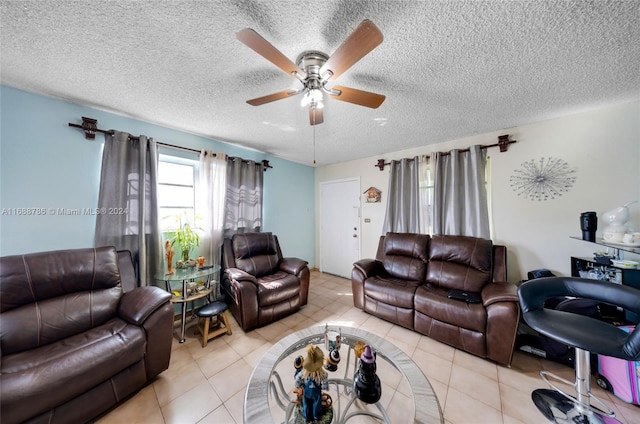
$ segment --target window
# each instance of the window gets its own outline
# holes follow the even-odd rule
[[[419,197],[421,204],[420,206],[421,232],[428,234],[433,234],[433,217],[434,187],[433,174],[431,170],[431,162],[429,159],[424,166],[419,169]],[[490,158],[488,155],[486,159],[485,176],[485,183],[487,194],[487,205],[489,218],[490,234],[493,234],[492,222],[491,181],[491,165]]]
[[[418,184],[420,208],[420,232],[426,234],[433,234],[433,224],[432,211],[434,195],[434,184],[431,169],[431,161],[427,160],[426,162],[421,162],[418,172]]]
[[[160,155],[158,166],[158,202],[161,230],[165,232],[175,228],[176,224],[175,216],[179,216],[186,217],[189,222],[193,223],[194,219],[195,201],[195,182],[198,161],[165,155]]]

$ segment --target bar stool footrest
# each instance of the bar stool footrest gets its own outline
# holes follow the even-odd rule
[[[545,389],[538,389],[533,391],[531,397],[538,410],[551,422],[559,424],[622,424],[617,419],[611,416],[599,414],[591,408],[586,410],[580,406],[577,402],[555,390]]]
[[[577,386],[577,382],[567,380],[559,376],[548,371],[541,371],[540,374],[541,378],[556,392],[571,402],[572,402],[584,410],[589,410],[596,414],[614,418],[615,413],[612,409],[608,407],[606,403],[589,391],[588,396],[602,406],[607,410],[603,410],[593,405],[580,402],[576,397],[565,392],[556,385],[551,382],[550,379],[551,378],[574,387],[574,390]]]

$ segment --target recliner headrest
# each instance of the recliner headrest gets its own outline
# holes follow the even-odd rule
[[[277,251],[274,237],[271,232],[266,232],[264,233],[253,233],[235,234],[232,238],[233,249],[236,259],[244,259],[259,255],[272,255],[277,254]]]
[[[429,241],[429,236],[424,234],[404,233],[394,233],[390,232],[386,234],[384,244],[384,251],[385,255],[399,255],[419,258],[426,262],[428,258],[427,253],[427,248]]]

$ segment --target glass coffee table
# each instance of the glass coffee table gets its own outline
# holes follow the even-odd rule
[[[329,372],[329,393],[333,401],[333,423],[340,424],[348,422],[419,423],[444,423],[442,412],[432,387],[420,369],[402,350],[386,340],[367,331],[350,327],[330,325],[327,330],[341,334],[340,360],[337,371]],[[319,326],[302,330],[285,337],[268,350],[256,366],[247,386],[244,405],[244,423],[295,423],[294,384],[294,361],[297,356],[304,355],[308,344],[320,345],[326,357],[328,353],[324,346],[327,327]],[[357,364],[353,348],[356,342],[368,344],[376,352],[377,373],[382,383],[382,398],[375,404],[366,404],[355,397],[352,387]]]

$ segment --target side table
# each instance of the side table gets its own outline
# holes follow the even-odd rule
[[[210,294],[214,292],[216,284],[219,284],[218,281],[213,279],[214,274],[220,270],[220,265],[199,268],[177,269],[173,274],[157,274],[154,278],[158,281],[164,281],[166,290],[171,293],[178,292],[179,296],[174,294],[171,300],[172,303],[181,305],[181,329],[179,343],[185,343],[185,333],[186,321],[187,303],[200,299],[204,299],[208,302]],[[189,283],[196,283],[202,281],[204,287],[198,290],[194,293],[188,293],[188,287]],[[180,283],[180,288],[173,288]]]

